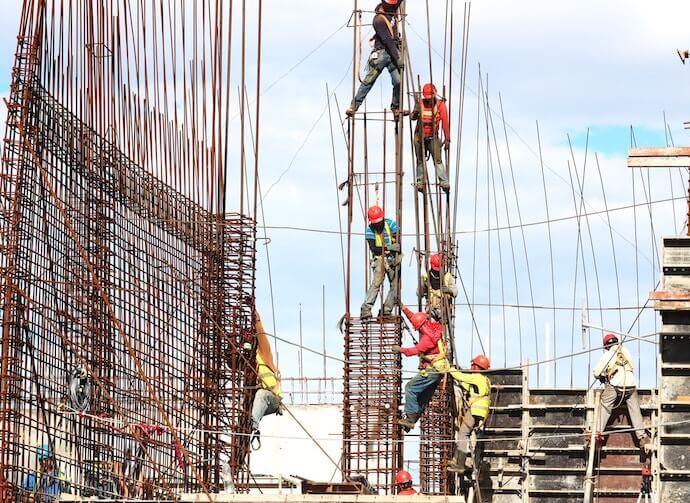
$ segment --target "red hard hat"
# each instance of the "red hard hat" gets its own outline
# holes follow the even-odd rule
[[[399,484],[404,484],[412,481],[412,478],[410,473],[404,470],[400,470],[396,475],[395,480],[396,484],[401,485]]]
[[[423,92],[422,90],[423,98],[428,99],[430,99],[437,95],[437,90],[434,84],[430,83],[428,83],[423,86]]]
[[[475,365],[484,370],[488,370],[490,367],[490,361],[485,355],[481,354],[476,356],[471,360],[471,363]]]
[[[604,347],[606,347],[612,344],[617,343],[618,343],[618,338],[615,334],[609,333],[603,337],[603,343]]]
[[[399,2],[399,0],[383,0],[383,2],[389,5],[393,5],[394,6],[398,4]]]
[[[384,218],[384,213],[382,209],[378,206],[371,206],[368,211],[368,219],[371,224],[382,222]]]
[[[416,312],[409,316],[410,321],[415,330],[420,329],[428,319],[427,314],[423,312]]]
[[[439,253],[433,254],[430,259],[430,263],[431,269],[435,271],[439,271],[440,269],[441,264],[442,260],[442,256]]]

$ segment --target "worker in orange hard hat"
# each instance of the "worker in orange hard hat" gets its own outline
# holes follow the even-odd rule
[[[448,471],[459,472],[473,468],[473,461],[470,452],[470,438],[473,432],[481,428],[487,419],[491,403],[490,396],[491,384],[489,379],[481,373],[490,369],[490,361],[485,355],[481,354],[474,357],[471,361],[471,372],[463,372],[453,367],[449,373],[457,384],[456,393],[457,410],[462,412],[457,418],[459,432],[454,455],[448,466]]]
[[[346,111],[347,117],[352,117],[359,108],[381,73],[386,68],[390,75],[393,88],[392,93],[391,109],[396,115],[399,108],[401,73],[404,66],[403,54],[400,48],[401,41],[398,32],[395,15],[403,0],[385,0],[376,5],[375,14],[372,24],[375,34],[373,38],[374,48],[369,57],[367,64],[368,70],[350,106]]]
[[[422,290],[417,294],[427,299],[426,310],[434,320],[441,322],[443,310],[443,299],[450,297],[453,299],[457,296],[458,290],[453,276],[449,271],[445,271],[441,279],[441,269],[444,262],[442,255],[437,253],[430,257],[430,268],[422,274]]]
[[[435,166],[438,183],[445,192],[449,192],[450,186],[441,155],[441,145],[448,151],[450,143],[450,130],[448,112],[444,100],[437,97],[437,90],[433,83],[426,83],[423,88],[421,98],[417,102],[410,118],[417,121],[414,137],[414,144],[416,156],[416,187],[419,192],[424,191],[426,156],[431,155]],[[443,129],[444,140],[442,144],[439,134],[439,126]]]
[[[412,347],[404,348],[393,346],[392,350],[408,356],[418,355],[420,359],[420,372],[405,385],[405,399],[404,416],[399,420],[399,424],[408,432],[412,429],[431,399],[439,382],[444,374],[450,370],[450,365],[447,359],[447,349],[443,339],[443,326],[439,323],[428,318],[427,314],[423,312],[413,312],[408,308],[404,306],[403,311],[415,330],[419,332],[419,343]]]
[[[410,472],[403,470],[397,472],[395,479],[396,491],[398,495],[414,495],[418,493],[412,488],[412,478]]]
[[[400,277],[400,267],[402,260],[400,245],[397,240],[398,226],[394,220],[385,218],[383,209],[378,206],[373,206],[368,209],[368,218],[369,224],[366,230],[365,237],[371,252],[371,281],[364,302],[361,307],[361,318],[371,318],[372,310],[385,276],[389,278],[390,288],[383,305],[381,315],[386,316],[391,315],[393,309],[397,303]]]
[[[605,386],[601,396],[599,405],[597,437],[600,441],[612,412],[613,408],[626,403],[631,423],[639,442],[640,448],[644,451],[651,451],[651,441],[645,430],[638,397],[631,355],[620,343],[617,335],[608,332],[603,338],[604,353],[595,367],[593,372],[595,378],[600,380]],[[586,437],[587,444],[590,437]]]

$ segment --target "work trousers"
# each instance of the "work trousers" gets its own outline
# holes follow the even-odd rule
[[[391,109],[399,109],[400,91],[400,85],[401,77],[398,69],[388,53],[385,49],[380,49],[372,52],[369,57],[368,62],[368,71],[359,88],[355,96],[352,106],[356,111],[359,108],[381,73],[386,68],[390,75],[393,88],[391,104]]]
[[[277,413],[280,409],[281,399],[274,393],[265,389],[259,389],[256,393],[254,398],[251,415],[252,429],[258,431],[260,422],[264,416]]]
[[[430,367],[428,370],[422,371],[412,378],[405,386],[405,406],[404,411],[406,416],[414,414],[422,414],[424,410],[430,401],[443,375],[442,373]]]
[[[607,384],[601,395],[599,407],[599,415],[598,432],[604,432],[614,407],[623,403],[627,404],[628,411],[632,425],[638,438],[646,437],[637,391],[635,387],[627,388],[620,388]]]
[[[371,282],[366,294],[364,302],[361,307],[361,316],[371,316],[371,311],[375,303],[380,289],[385,277],[388,277],[390,288],[383,305],[383,315],[390,315],[397,302],[398,291],[400,275],[400,263],[402,259],[398,253],[388,258],[384,259],[380,256],[375,256],[371,261]]]
[[[416,183],[423,183],[425,177],[426,155],[430,152],[435,166],[437,179],[439,183],[448,182],[448,178],[442,161],[441,144],[441,139],[437,136],[429,138],[422,138],[420,134],[415,134],[414,139],[414,144],[416,156]]]

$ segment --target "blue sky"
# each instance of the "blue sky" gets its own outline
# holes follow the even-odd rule
[[[609,309],[620,304],[630,308],[644,303],[658,276],[655,245],[660,236],[680,232],[685,212],[683,201],[612,212],[608,220],[602,209],[628,206],[634,202],[682,197],[685,190],[683,174],[660,172],[633,175],[625,165],[631,124],[640,146],[665,145],[663,112],[677,146],[688,143],[682,124],[690,109],[686,90],[690,69],[680,64],[674,49],[690,44],[685,21],[690,13],[687,2],[667,2],[653,6],[641,1],[532,2],[506,3],[495,1],[473,2],[464,139],[460,165],[459,233],[460,270],[481,335],[496,366],[543,358],[545,333],[554,333],[553,310],[526,306],[552,307],[551,269],[543,185],[547,186],[548,216],[563,219],[550,225],[554,263],[556,356],[583,349],[579,308],[590,306],[589,319],[614,329],[630,327],[637,313],[633,308],[619,312]],[[351,30],[342,27],[352,7],[350,2],[307,0],[265,0],[263,74],[264,89],[280,77],[281,81],[262,96],[262,150],[261,183],[264,190],[280,179],[264,202],[269,245],[259,242],[257,303],[270,329],[281,337],[297,342],[301,305],[304,344],[320,351],[322,342],[321,294],[325,285],[327,352],[342,357],[342,336],[334,327],[344,310],[339,236],[276,228],[292,226],[332,231],[339,229],[335,181],[345,179],[346,152],[339,123],[334,120],[337,176],[333,174],[325,85],[334,91],[341,109],[350,101]],[[20,2],[7,2],[0,23],[0,94],[7,95]],[[414,72],[427,81],[426,21],[422,2],[408,2],[409,41]],[[461,362],[479,349],[468,308],[458,308],[457,339]],[[555,371],[557,385],[587,385],[588,357],[559,363]],[[488,95],[498,142],[486,138],[486,117],[481,111],[477,136],[478,63]],[[357,307],[363,294],[364,247],[355,237],[352,300]],[[404,238],[403,300],[414,303],[415,269],[409,265],[414,239]],[[644,385],[654,384],[654,347],[635,344]],[[277,346],[284,376],[297,375],[297,351],[282,342]],[[388,75],[383,75],[368,98],[367,106],[374,109],[386,104],[390,93]],[[443,11],[434,1],[431,20],[433,48],[443,47]],[[573,162],[566,138],[570,133],[579,177],[584,173],[584,203],[570,188]],[[384,133],[371,126],[370,157],[374,165],[384,158],[377,140]],[[647,309],[633,331],[642,335],[654,331],[655,314]],[[403,233],[413,228],[412,191],[407,184]],[[304,353],[306,374],[322,374],[321,357]],[[276,325],[272,323],[266,248],[270,251]],[[472,232],[517,224],[518,206],[526,230]],[[456,42],[460,39],[462,3],[456,2]],[[358,206],[353,228],[362,232],[365,220]],[[406,144],[406,184],[412,173],[411,154]],[[330,360],[327,374],[342,376],[339,363]],[[543,181],[536,130],[538,119],[544,165]],[[443,61],[434,54],[434,75],[443,73]],[[507,122],[505,138],[500,117],[499,92]],[[591,330],[585,344],[594,346],[601,333]],[[591,129],[588,157],[583,159],[587,128]],[[453,96],[458,100],[459,78],[453,77]],[[580,208],[596,214],[578,220]],[[325,43],[298,66],[293,67],[327,38]],[[412,371],[416,363],[408,360],[406,369]],[[524,307],[486,306],[499,303]],[[457,302],[467,303],[462,292]]]

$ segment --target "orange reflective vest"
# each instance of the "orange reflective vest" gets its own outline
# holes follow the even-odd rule
[[[440,119],[440,115],[438,102],[434,100],[434,105],[430,107],[425,106],[423,99],[420,103],[421,112],[420,117],[424,138],[430,138],[436,136]]]

